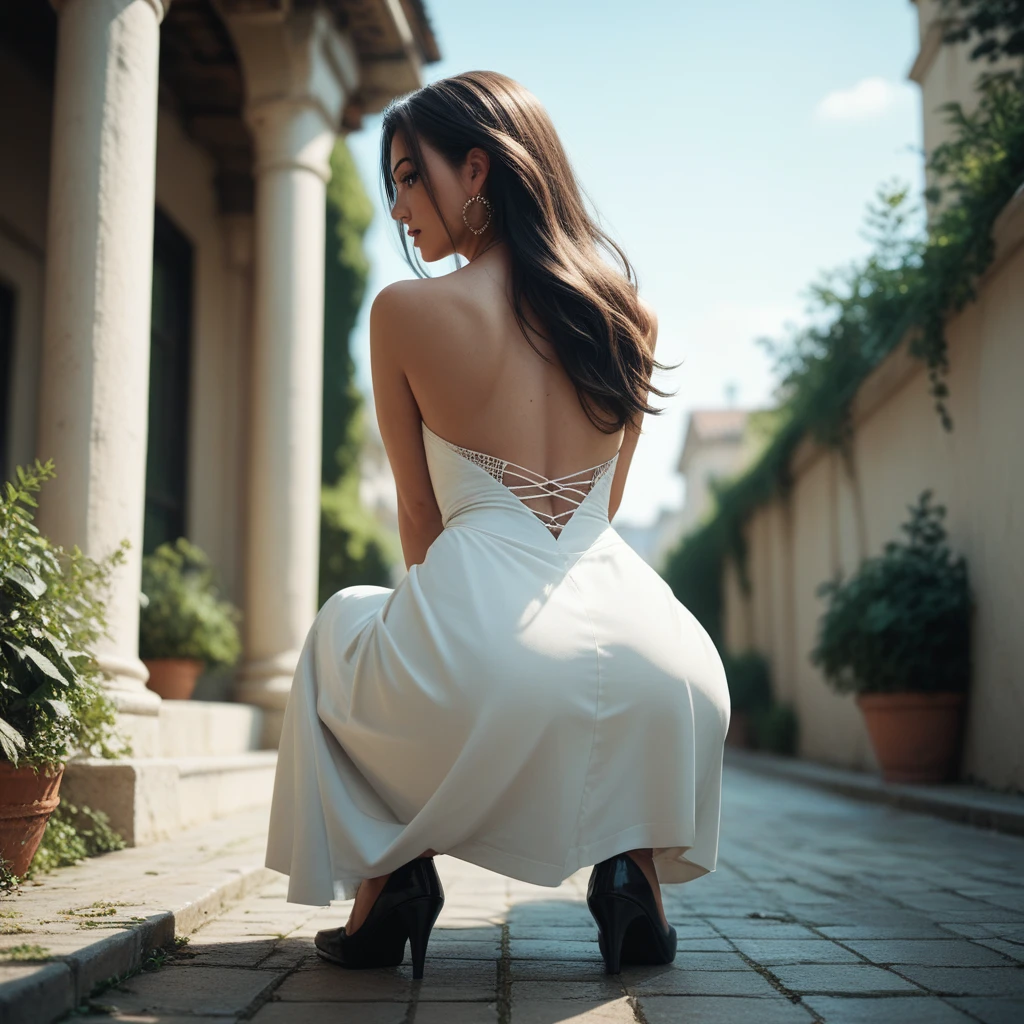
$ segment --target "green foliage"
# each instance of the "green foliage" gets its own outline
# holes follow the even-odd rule
[[[0,960],[15,961],[40,961],[50,959],[51,955],[48,947],[44,947],[37,944],[19,944],[8,947],[0,948]]]
[[[360,471],[359,458],[364,442],[364,398],[355,382],[355,367],[350,350],[350,337],[365,295],[370,268],[362,242],[373,216],[373,209],[344,140],[339,140],[331,156],[332,177],[328,187],[325,280],[324,365],[324,405],[319,593],[320,604],[341,587],[358,584],[390,585],[390,567],[401,554],[394,540],[360,503],[359,489]]]
[[[351,472],[333,486],[322,488],[321,547],[321,565],[319,581],[319,602],[321,606],[334,593],[343,587],[357,584],[390,585],[390,566],[402,556],[396,541],[362,505],[359,498],[359,480],[357,474]]]
[[[795,754],[797,746],[798,720],[794,709],[790,704],[776,702],[769,663],[763,655],[755,650],[750,649],[738,655],[726,653],[722,656],[728,682],[732,712],[748,716],[751,734],[750,738],[753,748],[788,755]]]
[[[767,709],[772,704],[772,690],[769,665],[766,658],[757,651],[750,650],[738,655],[724,654],[723,658],[730,695],[732,711],[750,713]]]
[[[241,653],[241,642],[238,627],[242,617],[240,610],[228,601],[220,598],[214,570],[206,554],[196,545],[181,537],[172,542],[163,543],[142,561],[142,603],[139,640],[140,656],[145,659],[166,658],[197,658],[209,664],[229,666],[236,663]]]
[[[58,868],[72,865],[86,858],[125,848],[126,844],[123,838],[111,828],[109,819],[105,812],[87,807],[79,807],[62,799],[49,818],[39,847],[31,863],[26,877],[30,879]]]
[[[360,437],[352,429],[364,398],[355,383],[355,367],[350,350],[349,340],[365,295],[370,268],[362,241],[372,221],[373,206],[364,188],[346,142],[339,138],[331,155],[332,177],[327,187],[325,277],[322,482],[329,485],[336,483],[340,477],[358,469]]]
[[[975,297],[976,281],[992,261],[992,225],[1024,179],[1024,72],[982,77],[976,111],[968,116],[956,102],[943,106],[953,130],[950,140],[934,148],[928,162],[934,184],[925,192],[925,200],[937,208],[923,231],[914,230],[918,209],[908,204],[908,188],[894,183],[880,187],[866,217],[873,250],[865,260],[826,274],[811,290],[813,322],[782,344],[760,339],[774,354],[781,377],[778,432],[752,467],[718,494],[715,517],[686,537],[666,561],[665,577],[678,598],[688,605],[717,644],[722,634],[721,574],[727,557],[735,559],[742,585],[747,586],[743,530],[753,510],[776,496],[786,496],[790,487],[789,465],[796,447],[806,436],[845,451],[850,437],[850,406],[865,378],[908,335],[911,353],[925,362],[938,415],[947,431],[953,426],[947,405],[945,323]]]
[[[821,667],[829,683],[839,692],[948,692],[965,690],[970,676],[970,627],[971,601],[965,561],[950,554],[942,521],[946,508],[931,505],[931,492],[925,490],[910,510],[909,520],[901,526],[908,540],[888,542],[882,555],[865,560],[848,581],[832,580],[823,583],[817,592],[828,599],[828,609],[820,620],[818,641],[810,656],[813,663]]]
[[[789,756],[796,755],[798,747],[799,723],[795,710],[790,703],[774,703],[770,706],[751,715],[751,726],[753,734],[753,744],[756,749]]]
[[[114,706],[101,687],[102,672],[91,651],[101,636],[108,635],[104,601],[114,567],[125,562],[126,540],[100,563],[88,557],[76,545],[69,551],[40,535],[28,506],[38,507],[33,495],[39,492],[44,481],[56,475],[52,459],[43,464],[37,460],[33,468],[16,467],[17,484],[7,480],[0,504],[0,758],[17,766],[56,767],[74,753],[114,757],[128,752],[128,746],[117,736]]]
[[[968,42],[977,39],[970,53],[970,59],[975,60],[986,57],[990,63],[1004,57],[1019,57],[1024,55],[1024,0],[940,0],[943,18],[951,19],[943,38],[944,43]]]

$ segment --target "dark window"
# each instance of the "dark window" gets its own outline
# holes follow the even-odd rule
[[[14,314],[15,295],[11,289],[0,281],[0,480],[7,480],[9,471],[13,476],[13,467],[8,465],[8,451],[11,381],[12,377]]]
[[[143,553],[148,554],[165,541],[171,541],[186,534],[188,430],[193,257],[190,242],[158,208],[155,215],[148,432]]]

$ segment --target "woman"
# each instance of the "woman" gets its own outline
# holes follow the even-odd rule
[[[564,150],[541,103],[517,82],[495,72],[468,72],[427,86],[385,108],[380,165],[386,195],[413,270],[404,231],[427,263],[458,253],[469,262],[447,276],[396,282],[375,297],[370,316],[372,378],[377,415],[398,490],[400,534],[408,572],[397,587],[353,586],[338,591],[320,609],[302,650],[284,720],[265,863],[290,876],[288,900],[316,905],[355,897],[348,923],[316,935],[319,955],[345,966],[396,965],[410,942],[415,979],[421,977],[427,940],[444,898],[431,858],[441,852],[526,881],[554,887],[581,867],[594,864],[588,895],[608,973],[624,962],[665,963],[674,958],[677,935],[665,917],[658,882],[684,882],[714,870],[717,859],[722,753],[731,708],[721,661],[706,632],[611,526],[639,434],[651,387],[657,326],[653,312],[638,298],[632,265],[588,216]],[[616,254],[621,270],[602,259],[599,243]]]

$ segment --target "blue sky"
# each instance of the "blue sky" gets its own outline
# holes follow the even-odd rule
[[[806,321],[806,289],[822,272],[865,255],[864,214],[879,185],[897,179],[923,189],[920,92],[906,76],[918,50],[916,9],[909,0],[863,0],[855,5],[792,0],[783,3],[601,2],[520,0],[516,4],[482,5],[461,0],[425,0],[444,60],[425,69],[426,82],[478,67],[497,70],[519,80],[539,98],[553,118],[583,188],[604,228],[622,245],[638,273],[640,291],[659,315],[658,360],[683,366],[656,374],[654,384],[676,396],[651,402],[666,412],[646,418],[616,523],[648,524],[663,506],[679,506],[685,489],[675,470],[690,409],[770,404],[775,382],[769,357],[754,339],[787,337],[790,325]],[[359,384],[370,393],[367,319],[371,297],[392,280],[414,276],[403,260],[390,217],[380,205],[377,164],[379,118],[372,116],[348,140],[378,210],[366,240],[373,268],[367,296],[353,339]],[[449,260],[427,266],[435,276],[454,269]]]

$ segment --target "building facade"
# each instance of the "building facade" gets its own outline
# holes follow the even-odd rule
[[[227,597],[242,609],[244,653],[233,697],[256,712],[248,719],[230,718],[254,742],[239,749],[189,747],[189,756],[213,758],[257,753],[248,747],[273,744],[301,646],[317,608],[323,358],[325,190],[334,142],[392,98],[421,86],[423,65],[440,58],[421,0],[53,0],[36,0],[0,8],[0,178],[0,465],[6,478],[16,466],[53,459],[57,477],[43,485],[35,522],[50,540],[102,559],[127,538],[129,559],[116,572],[107,610],[111,635],[97,651],[143,774],[200,735],[219,733],[197,715],[217,708],[172,709],[145,685],[148,673],[138,654],[141,558],[160,543],[184,535],[211,555]],[[211,767],[208,789],[224,792],[223,778]]]
[[[1001,789],[1024,790],[1024,673],[1024,634],[1021,630],[1024,547],[1020,540],[1024,490],[1018,440],[1024,436],[1024,410],[1016,390],[1024,371],[1024,182],[993,223],[994,258],[976,286],[976,298],[945,324],[949,363],[947,404],[955,429],[945,432],[935,409],[924,362],[909,355],[907,338],[864,381],[853,403],[850,458],[805,439],[792,458],[788,496],[759,507],[745,524],[749,591],[742,589],[733,565],[726,573],[725,628],[727,647],[736,652],[752,646],[769,657],[779,699],[793,702],[800,720],[800,754],[808,759],[873,770],[876,762],[861,716],[850,696],[833,693],[809,659],[825,602],[816,592],[821,581],[853,572],[864,557],[879,553],[888,540],[898,538],[909,507],[926,487],[947,510],[946,522],[953,551],[965,556],[975,599],[973,664],[962,775]],[[920,50],[909,75],[921,87],[926,154],[951,136],[941,104],[958,100],[969,113],[977,107],[976,77],[993,66],[969,59],[970,44],[942,44],[941,6],[933,0],[919,2]]]

